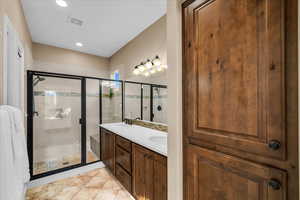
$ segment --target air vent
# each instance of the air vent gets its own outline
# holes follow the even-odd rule
[[[78,26],[82,26],[83,25],[83,21],[79,19],[71,17],[68,17],[68,22]]]

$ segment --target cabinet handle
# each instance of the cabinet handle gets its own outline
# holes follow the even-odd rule
[[[281,188],[281,184],[278,180],[274,179],[270,179],[268,183],[269,186],[274,190],[279,190]]]
[[[271,140],[268,145],[270,149],[274,150],[278,150],[281,146],[281,143],[277,140]]]

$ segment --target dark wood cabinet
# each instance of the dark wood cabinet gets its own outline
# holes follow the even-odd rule
[[[102,159],[107,168],[111,171],[123,186],[138,200],[167,200],[167,158],[130,141],[105,129],[101,128],[101,151]]]
[[[116,146],[116,150],[115,148],[116,154],[116,163],[117,163],[122,166],[125,170],[131,174],[131,166],[132,164],[131,153],[130,153],[123,149],[119,146]]]
[[[157,154],[138,145],[133,145],[133,193],[134,197],[138,200],[167,200],[167,162],[166,158]]]
[[[298,154],[297,115],[297,74],[297,69],[294,65],[297,60],[286,53],[289,52],[294,55],[297,51],[293,43],[297,43],[296,28],[292,23],[296,23],[295,0],[188,0],[183,5],[183,115],[184,165],[185,199],[218,200],[218,199],[235,200],[249,199],[254,200],[275,199],[273,200],[297,199],[299,192]]]
[[[122,167],[118,164],[116,164],[116,177],[119,181],[127,190],[128,191],[131,193],[132,191],[132,178],[130,174]]]
[[[115,134],[105,129],[101,129],[101,157],[103,162],[106,166],[111,172],[113,174],[115,174]]]

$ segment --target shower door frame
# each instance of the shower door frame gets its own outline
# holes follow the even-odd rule
[[[102,81],[108,81],[117,82],[121,83],[122,99],[122,122],[124,118],[124,82],[120,80],[116,80],[103,78],[84,76],[56,73],[47,72],[39,71],[27,70],[27,143],[29,162],[30,174],[31,180],[33,180],[44,177],[67,171],[73,169],[97,163],[102,161],[101,154],[101,146],[100,149],[100,156],[99,160],[92,162],[87,163],[87,156],[86,141],[87,141],[86,126],[86,80],[89,79],[99,80],[99,124],[103,123],[102,122]],[[33,172],[33,153],[34,149],[33,144],[33,128],[34,118],[33,98],[34,98],[33,94],[34,90],[33,85],[33,77],[36,75],[44,76],[46,77],[61,78],[77,80],[81,80],[81,117],[78,123],[82,124],[81,125],[81,163],[57,169],[34,175]],[[101,143],[100,126],[99,128],[99,143]]]

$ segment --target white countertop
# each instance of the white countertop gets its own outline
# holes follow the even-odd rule
[[[149,149],[162,155],[167,156],[167,138],[168,134],[165,132],[160,131],[135,125],[130,125],[123,123],[110,123],[108,124],[101,124],[100,127],[104,128],[133,142]]]

